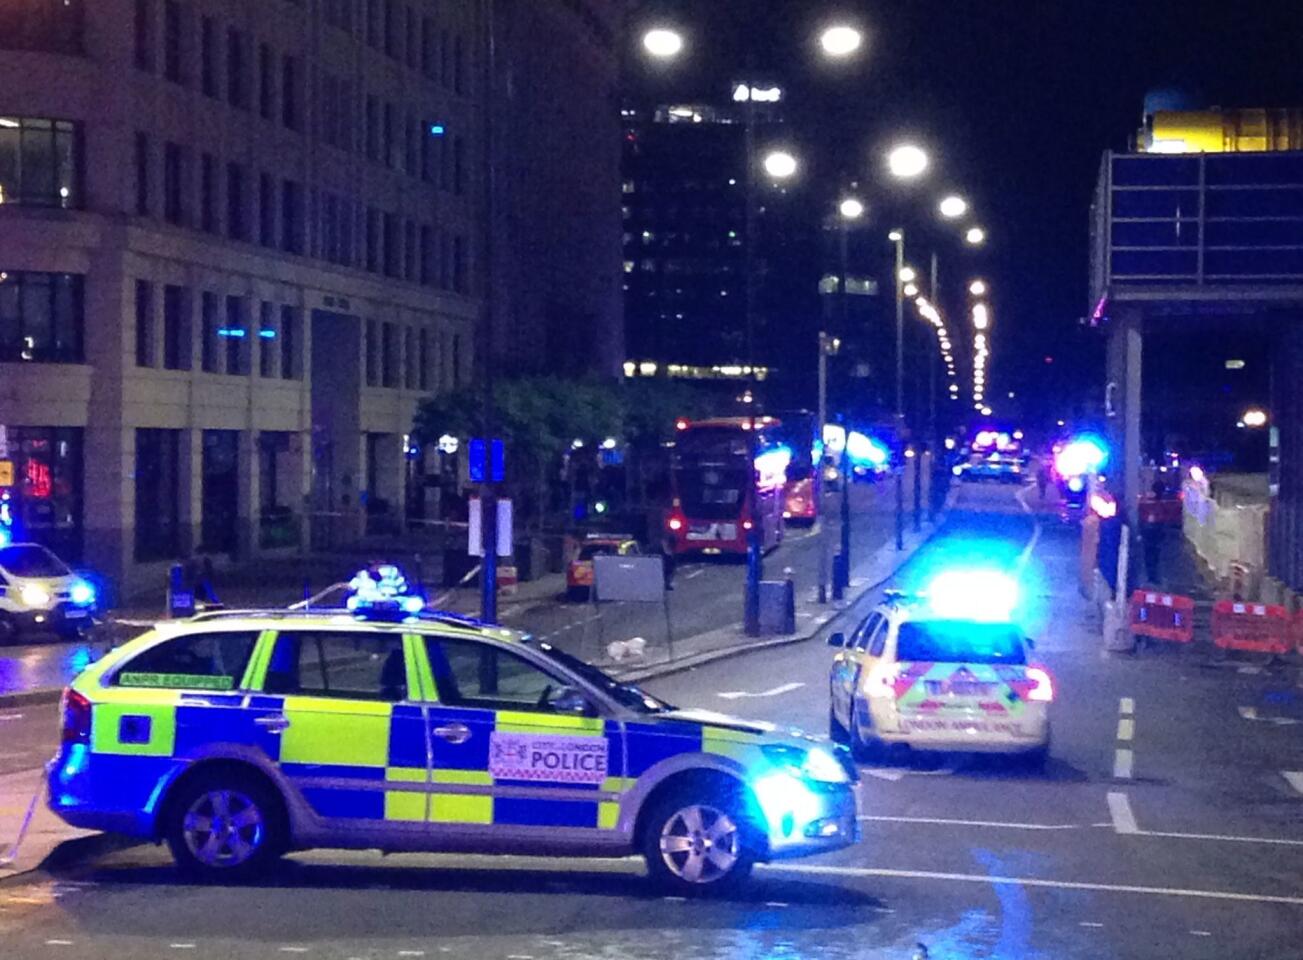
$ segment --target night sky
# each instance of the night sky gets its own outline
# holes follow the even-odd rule
[[[957,188],[971,199],[992,240],[976,260],[952,241],[953,254],[943,253],[943,280],[951,263],[991,279],[995,312],[992,396],[1090,393],[1099,388],[1102,339],[1077,325],[1087,310],[1088,210],[1103,149],[1126,149],[1140,123],[1146,91],[1176,88],[1206,106],[1303,106],[1303,3],[1212,0],[900,0],[833,4],[804,0],[656,0],[642,6],[638,21],[673,23],[689,35],[689,59],[673,68],[636,71],[644,90],[661,99],[717,99],[745,69],[789,86],[788,115],[805,161],[805,196],[815,203],[832,203],[843,179],[858,178],[882,228],[910,211],[924,223],[940,191]],[[903,198],[899,187],[882,181],[882,150],[899,135],[917,138],[938,160],[929,182]],[[818,63],[817,27],[840,14],[860,22],[870,39],[854,68]],[[956,305],[962,287],[950,271]]]

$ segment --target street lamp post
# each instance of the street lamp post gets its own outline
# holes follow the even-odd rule
[[[895,269],[894,273],[896,338],[896,381],[895,414],[898,444],[903,454],[905,429],[904,398],[904,307],[902,275],[904,268],[904,229],[897,229],[891,233],[890,238],[895,244]],[[897,551],[903,551],[904,513],[903,462],[895,471],[895,543]]]
[[[833,596],[836,600],[842,599],[849,584],[851,548],[850,488],[852,480],[849,455],[849,432],[843,444],[841,464],[840,552],[834,565]],[[862,211],[862,205],[857,208],[850,208],[850,201],[845,201],[841,206],[839,241],[839,274],[838,293],[841,330],[847,332],[848,324],[847,275],[849,260],[848,247],[850,224]],[[847,216],[848,212],[854,212],[856,216]]]

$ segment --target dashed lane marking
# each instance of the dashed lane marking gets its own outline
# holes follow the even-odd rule
[[[1135,723],[1133,718],[1129,717],[1121,717],[1118,722],[1117,737],[1118,741],[1131,741],[1134,735]]]
[[[74,941],[61,939],[47,939],[44,944],[51,946],[72,946]]]
[[[912,880],[931,880],[997,886],[1014,886],[1195,899],[1276,904],[1303,907],[1303,896],[1292,896],[1231,891],[1116,884],[1031,877],[1010,877],[994,875],[896,869],[805,864],[766,865],[766,872],[803,874],[813,876],[838,876],[850,878],[878,878]]]
[[[1082,928],[1100,929],[1104,928],[1104,924],[1099,922],[1081,921],[1077,924]]]
[[[1133,750],[1118,747],[1115,751],[1113,774],[1114,779],[1131,779],[1133,775]]]
[[[1114,830],[1119,834],[1134,835],[1140,833],[1138,825],[1126,793],[1118,791],[1110,791],[1107,795],[1107,801]]]
[[[1303,771],[1281,771],[1282,776],[1296,792],[1303,795]]]
[[[1277,716],[1267,717],[1259,715],[1256,708],[1251,706],[1241,706],[1236,709],[1243,720],[1267,723],[1279,726],[1291,726],[1299,723],[1298,719]]]
[[[700,576],[706,572],[704,568],[699,568],[691,571],[683,575],[683,579],[693,579]]]
[[[170,949],[179,950],[186,950],[195,949],[196,944],[192,943],[172,943],[168,945]]]
[[[1201,937],[1211,937],[1212,933],[1209,931],[1192,929],[1188,931],[1190,935]]]
[[[25,715],[20,713],[8,714],[0,715],[0,722],[18,721],[24,719]]]
[[[1135,702],[1133,698],[1129,697],[1124,697],[1120,699],[1119,714],[1126,716],[1134,714],[1135,708]]]

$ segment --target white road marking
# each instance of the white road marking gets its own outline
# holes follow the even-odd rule
[[[1080,921],[1078,925],[1085,928],[1100,929],[1104,928],[1105,924],[1098,922]]]
[[[1115,751],[1115,756],[1113,770],[1113,777],[1116,779],[1131,779],[1133,775],[1133,751],[1129,749],[1120,748]]]
[[[879,779],[891,782],[896,782],[904,778],[906,770],[898,768],[875,768],[871,767],[862,769],[863,774]]]
[[[1297,847],[1303,847],[1303,840],[1297,839],[1207,834],[1180,832],[1142,830],[1137,832],[1138,836],[1154,838],[1194,840],[1199,841],[1252,843]]]
[[[1303,907],[1303,897],[1184,888],[1115,884],[1085,881],[1060,880],[1031,877],[1008,877],[995,875],[955,873],[931,871],[804,864],[765,865],[766,871],[822,876],[839,876],[851,878],[883,878],[913,880],[935,880],[999,886],[1017,886],[1215,900],[1276,904]]]
[[[686,897],[667,896],[662,898],[664,900],[668,902],[672,902],[681,903],[686,902]]]
[[[0,722],[15,721],[24,719],[24,714],[19,713],[17,714],[12,714],[0,715]]]
[[[422,957],[426,955],[424,950],[400,950],[396,954],[401,957]]]
[[[193,943],[173,943],[168,945],[171,949],[184,950],[194,949],[196,945]]]
[[[1249,665],[1240,665],[1237,669],[1237,673],[1247,675],[1256,675],[1262,673],[1262,668],[1255,665]]]
[[[1292,718],[1282,717],[1268,717],[1260,716],[1255,707],[1247,706],[1239,706],[1237,710],[1242,719],[1252,721],[1268,723],[1279,726],[1289,726],[1298,724],[1300,721]]]
[[[309,952],[309,948],[300,946],[284,946],[280,948],[280,952],[299,954]]]
[[[1082,829],[1084,825],[1074,824],[1041,824],[943,818],[912,817],[877,815],[860,815],[857,819],[862,822],[879,822],[992,828],[1015,829],[1035,831],[1054,831]]]
[[[73,941],[61,939],[49,939],[45,941],[45,945],[58,946],[69,946],[73,945]]]
[[[1121,717],[1118,722],[1117,737],[1118,741],[1129,741],[1133,740],[1135,722],[1131,717]]]
[[[784,902],[772,901],[767,901],[764,905],[768,907],[777,908],[785,908],[789,906],[789,904]]]
[[[1303,794],[1303,771],[1281,771],[1284,778],[1296,792]]]
[[[1114,829],[1117,834],[1134,835],[1140,833],[1137,822],[1130,804],[1128,795],[1123,792],[1110,791],[1107,795],[1107,801]]]
[[[805,686],[805,682],[790,682],[764,691],[755,693],[744,691],[737,691],[721,692],[717,694],[720,698],[731,700],[750,698],[761,698],[777,696],[797,690]]]
[[[687,573],[683,575],[683,579],[693,579],[705,573],[705,568],[699,568]]]
[[[1130,715],[1134,714],[1135,706],[1134,698],[1129,697],[1124,697],[1120,699],[1119,713],[1122,715]]]
[[[1212,933],[1210,931],[1202,930],[1198,930],[1192,929],[1188,931],[1191,935],[1201,937],[1211,937]]]

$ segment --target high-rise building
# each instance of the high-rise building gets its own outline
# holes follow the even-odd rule
[[[325,546],[402,522],[412,468],[406,438],[420,398],[468,381],[476,370],[485,277],[485,0],[278,0],[238,5],[212,0],[11,0],[0,7],[0,491],[8,494],[17,532],[121,579],[124,592],[161,583],[166,564],[198,549],[245,557]],[[533,130],[521,133],[528,148],[498,154],[504,181],[534,188],[530,173],[514,174],[517,157],[555,150],[547,203],[506,205],[501,229],[541,240],[529,250],[498,241],[498,255],[529,260],[496,284],[518,308],[498,343],[527,342],[539,322],[536,299],[562,319],[586,313],[594,342],[618,326],[618,161],[615,145],[586,159],[532,143]],[[572,0],[538,36],[513,35],[509,64],[536,76],[552,42],[599,48],[600,55],[568,61],[567,82],[594,97],[614,53],[609,21],[591,12],[592,0]],[[564,97],[552,88],[519,90],[514,112],[568,109]],[[600,116],[566,117],[567,136],[597,136]],[[610,283],[580,275],[600,259],[604,222]],[[572,209],[590,215],[583,228],[550,223]],[[610,185],[606,222],[595,194],[604,177]],[[578,292],[574,311],[558,298],[567,287]]]

